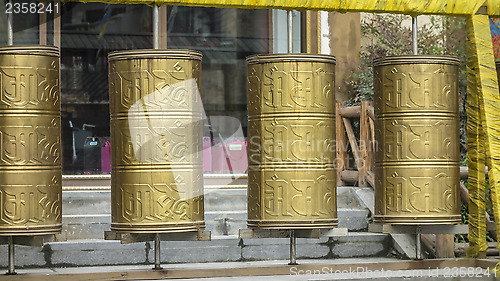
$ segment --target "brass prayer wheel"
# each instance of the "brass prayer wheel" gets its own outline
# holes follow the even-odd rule
[[[288,229],[331,228],[337,226],[335,154],[335,104],[334,87],[335,57],[326,55],[306,54],[253,55],[247,58],[248,68],[248,164],[248,227],[264,229]]]
[[[375,221],[394,224],[454,224],[460,222],[459,169],[460,154],[459,149],[458,80],[458,59],[453,57],[429,56],[397,56],[374,60],[374,85],[375,135],[378,146],[375,156]]]
[[[112,221],[111,230],[132,233],[152,233],[194,231],[204,228],[202,150],[202,103],[199,89],[201,72],[201,53],[187,50],[128,50],[109,53],[109,67],[111,131],[112,182],[111,187]]]
[[[55,234],[61,232],[62,202],[61,125],[60,89],[59,76],[59,49],[51,46],[20,46],[0,46],[0,149],[0,236],[33,235]]]

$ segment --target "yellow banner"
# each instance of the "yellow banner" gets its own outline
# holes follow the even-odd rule
[[[469,165],[469,179],[470,205],[472,209],[469,226],[470,230],[469,234],[470,244],[469,254],[473,256],[480,251],[485,251],[487,247],[486,240],[486,227],[483,213],[485,209],[485,191],[483,183],[483,175],[478,173],[484,173],[484,163],[483,148],[486,153],[486,158],[489,170],[488,174],[493,208],[497,233],[500,233],[500,144],[500,104],[499,87],[495,68],[489,18],[484,15],[479,15],[468,18],[467,27],[468,84],[467,95],[468,105],[473,105],[467,108],[468,118],[473,117],[468,122],[468,133],[472,133],[473,139],[467,143],[484,141],[484,146],[477,143],[468,152],[468,159],[472,161]]]
[[[343,12],[369,12],[392,13],[399,13],[415,15],[422,14],[463,15],[474,15],[478,10],[486,1],[488,5],[488,12],[490,16],[500,16],[500,0],[395,0],[391,1],[385,0],[281,0],[154,0],[79,0],[78,2],[98,2],[120,4],[151,4],[155,2],[160,5],[164,4],[173,5],[196,6],[224,7],[251,8],[282,9],[340,11]]]
[[[486,3],[487,3],[488,11],[488,15],[491,17],[500,17],[500,0],[487,0]]]

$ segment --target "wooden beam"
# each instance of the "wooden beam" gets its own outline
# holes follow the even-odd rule
[[[361,106],[350,106],[348,107],[342,107],[339,112],[342,117],[349,118],[356,118],[360,117],[361,111]]]
[[[356,170],[344,170],[340,172],[340,177],[343,182],[347,182],[352,183],[357,182],[359,178],[359,172]]]
[[[337,186],[341,186],[345,184],[344,183],[341,177],[342,171],[347,169],[348,165],[347,148],[347,137],[345,127],[342,118],[340,114],[340,109],[345,105],[342,103],[337,103],[336,106],[336,129],[335,127],[336,133],[336,142],[337,176]]]
[[[367,108],[367,113],[369,117],[373,120],[375,119],[374,111],[373,102],[370,102],[370,104]]]
[[[347,134],[348,138],[354,157],[354,159],[358,169],[362,164],[361,162],[359,149],[351,123],[349,119],[347,118],[342,118]]]
[[[360,128],[360,135],[359,144],[360,156],[359,163],[361,164],[358,168],[359,174],[358,187],[366,187],[367,185],[365,177],[368,170],[368,150],[370,150],[369,139],[369,129],[367,111],[367,102],[363,101],[361,104],[360,115],[360,122],[359,120]]]
[[[366,180],[370,185],[371,187],[375,188],[375,177],[373,172],[372,171],[368,171],[366,174]]]
[[[238,265],[231,263],[216,267],[212,267],[205,265],[195,266],[183,266],[181,265],[162,270],[153,270],[149,267],[139,267],[135,269],[124,270],[120,268],[114,269],[100,269],[88,270],[80,274],[78,270],[72,271],[67,269],[63,272],[58,272],[58,269],[53,270],[56,272],[46,271],[40,273],[26,274],[21,274],[13,276],[4,275],[1,280],[10,281],[64,281],[69,280],[73,281],[102,280],[155,280],[178,279],[218,278],[225,277],[256,276],[255,280],[262,276],[268,276],[277,275],[290,276],[292,268],[295,272],[321,272],[326,269],[330,272],[352,272],[354,277],[356,273],[351,270],[361,267],[365,273],[369,271],[373,272],[383,270],[388,272],[402,270],[423,270],[424,272],[430,268],[434,269],[457,268],[472,268],[479,267],[493,269],[498,260],[455,259],[434,259],[432,260],[425,260],[413,261],[403,260],[399,261],[389,260],[376,261],[366,260],[345,261],[340,263],[336,263],[329,261],[311,261],[291,267],[285,263],[259,264],[251,262],[244,264]]]

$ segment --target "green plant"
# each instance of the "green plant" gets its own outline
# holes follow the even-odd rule
[[[360,53],[360,65],[352,71],[345,83],[347,93],[351,98],[347,101],[347,105],[355,105],[365,100],[373,100],[373,77],[372,63],[374,59],[387,56],[412,54],[411,25],[404,22],[410,23],[411,18],[405,15],[381,14],[373,14],[361,21],[362,49]],[[427,23],[418,25],[418,48],[419,54],[432,55],[448,55],[457,56],[461,62],[459,69],[459,95],[460,137],[461,159],[465,159],[466,147],[466,84],[467,80],[466,73],[465,20],[462,18],[431,16]]]

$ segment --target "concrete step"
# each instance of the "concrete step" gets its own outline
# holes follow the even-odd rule
[[[62,237],[69,240],[74,239],[102,239],[104,231],[110,230],[111,216],[108,214],[97,214],[93,215],[67,215],[63,216],[63,232]],[[207,211],[205,215],[206,230],[212,231],[212,235],[238,235],[239,229],[243,229],[247,228],[247,215],[246,211],[225,211],[223,212],[219,211],[213,212]],[[368,226],[368,222],[367,218],[369,210],[347,209],[338,209],[339,227],[347,228],[351,231],[355,231],[366,230]]]
[[[63,236],[67,239],[99,239],[103,237],[103,231],[109,230],[111,202],[110,204],[110,190],[100,190],[96,191],[63,191]],[[212,235],[237,235],[239,229],[246,228],[247,190],[234,188],[223,189],[207,188],[205,192],[205,218],[207,230],[213,231]],[[358,231],[367,229],[369,210],[359,201],[354,187],[337,187],[337,200],[339,227],[347,228],[351,231]]]
[[[136,264],[149,264],[154,261],[153,244],[149,242],[122,245],[119,241],[91,240],[71,240],[64,242],[49,242],[43,248],[16,246],[16,266],[21,268],[26,267],[57,267]],[[235,236],[212,237],[212,241],[168,241],[162,242],[161,255],[162,263],[195,263],[233,261],[247,261],[287,259],[289,255],[289,240],[272,238],[266,239],[239,239]],[[360,257],[385,257],[391,248],[390,240],[387,235],[367,233],[351,233],[346,237],[339,237],[315,239],[297,239],[297,259],[318,259]],[[0,248],[0,267],[7,267],[7,246],[3,244]]]
[[[63,215],[63,226],[61,236],[60,234],[61,239],[67,240],[90,239],[104,239],[104,231],[110,230],[111,218],[110,214],[95,214],[93,215]]]
[[[82,191],[63,191],[62,196],[62,200],[63,206],[62,210],[64,215],[79,215],[86,214],[84,215],[99,214],[111,214],[111,195],[110,190],[84,190]]]

